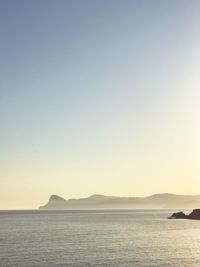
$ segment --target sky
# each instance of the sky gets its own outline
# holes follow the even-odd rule
[[[36,0],[0,0],[0,209],[34,209],[46,203],[51,194],[57,194],[67,199],[72,198],[86,197],[95,193],[108,195],[127,196],[145,196],[157,193],[169,192],[180,194],[200,194],[200,104],[200,15],[200,1],[196,0],[129,0],[83,0],[46,0],[42,1]]]

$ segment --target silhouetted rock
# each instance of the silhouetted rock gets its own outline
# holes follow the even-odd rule
[[[194,209],[188,216],[189,220],[190,219],[200,220],[200,209]]]
[[[200,209],[195,209],[188,215],[187,215],[182,212],[173,213],[169,218],[170,219],[187,219],[200,220]]]
[[[180,212],[174,213],[168,218],[171,219],[183,219],[187,217],[182,211]]]

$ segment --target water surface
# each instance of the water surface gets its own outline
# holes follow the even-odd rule
[[[169,220],[165,219],[175,210],[115,210],[111,211],[64,211],[60,212],[38,211],[0,211],[0,266],[15,266],[24,267],[35,266],[54,267],[59,266],[72,267],[91,266],[108,267],[117,266],[121,267],[132,266],[137,267],[154,266],[169,267],[180,266],[195,267],[200,266],[200,221],[184,220]]]

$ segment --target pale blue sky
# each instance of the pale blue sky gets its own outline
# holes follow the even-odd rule
[[[60,1],[20,1],[0,0],[0,7],[0,132],[0,197],[0,208],[34,208],[46,201],[49,195],[55,193],[66,197],[81,197],[96,193],[127,196],[152,194],[159,192],[198,194],[199,178],[198,158],[199,138],[199,89],[200,5],[199,1],[158,0],[134,1],[120,0]]]

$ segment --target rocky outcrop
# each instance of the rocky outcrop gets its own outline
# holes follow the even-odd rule
[[[171,219],[183,219],[187,217],[182,211],[180,212],[174,213],[168,218]]]
[[[187,215],[181,211],[181,212],[174,213],[168,218],[171,219],[189,219],[196,220],[200,220],[200,209],[195,209],[188,215]]]
[[[194,209],[188,216],[189,220],[190,219],[200,220],[200,209]]]

